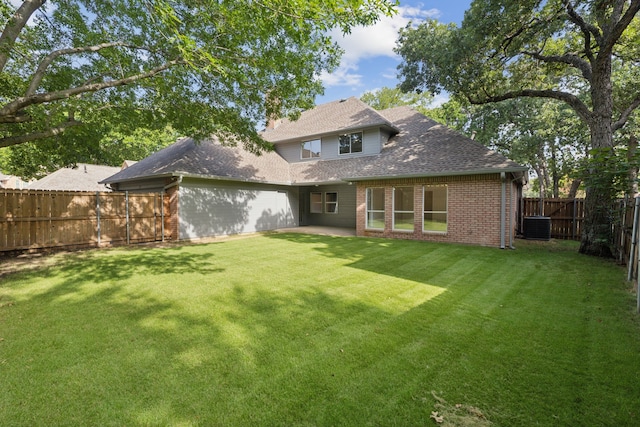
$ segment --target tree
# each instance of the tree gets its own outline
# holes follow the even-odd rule
[[[328,29],[338,27],[347,33],[353,26],[372,24],[382,14],[393,14],[396,3],[386,0],[246,0],[208,2],[181,0],[24,0],[16,10],[8,0],[0,0],[2,24],[0,38],[0,148],[67,134],[71,130],[103,122],[121,120],[121,127],[138,128],[143,124],[161,130],[168,124],[182,134],[202,138],[215,133],[229,143],[237,142],[236,134],[246,141],[247,148],[257,151],[268,146],[257,135],[256,128],[270,116],[293,115],[313,105],[314,97],[323,90],[317,76],[323,71],[337,66],[340,50],[328,35]]]
[[[472,105],[460,99],[452,98],[443,105],[426,111],[425,114],[463,133],[490,148],[521,164],[529,166],[535,173],[539,180],[538,190],[541,197],[561,197],[561,181],[569,179],[575,194],[581,181],[579,174],[579,165],[587,150],[588,142],[588,134],[575,115],[571,114],[569,107],[560,103],[549,103],[537,98],[516,98],[493,104]]]
[[[408,27],[402,31],[397,49],[404,61],[400,67],[403,90],[424,90],[438,92],[444,89],[464,97],[471,103],[480,104],[524,97],[537,97],[568,104],[589,128],[591,154],[601,151],[611,153],[614,148],[614,133],[622,128],[640,104],[640,86],[623,77],[636,73],[640,57],[638,36],[640,0],[583,1],[559,0],[528,0],[515,2],[503,0],[474,0],[460,28],[429,21],[417,27]],[[587,175],[586,215],[580,252],[600,256],[611,256],[613,212],[611,208],[615,193],[613,182],[600,179],[607,174],[607,166],[592,160]],[[624,82],[627,95],[619,98],[614,90],[614,81]],[[604,158],[596,155],[592,159]]]
[[[379,89],[365,92],[359,99],[364,102],[376,110],[382,110],[400,106],[410,106],[422,112],[426,110],[433,98],[429,93],[409,93],[403,92],[398,88],[383,87]]]
[[[176,141],[180,135],[171,128],[157,130],[153,129],[139,128],[132,131],[122,132],[115,130],[99,129],[83,127],[63,136],[64,144],[59,144],[59,138],[51,138],[35,142],[30,142],[0,149],[0,168],[6,173],[19,176],[26,180],[33,178],[39,179],[63,167],[72,167],[79,163],[84,163],[114,166],[121,166],[124,160],[140,160],[165,147]]]

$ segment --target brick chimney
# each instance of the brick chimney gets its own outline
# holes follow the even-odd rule
[[[275,129],[282,123],[282,119],[276,118],[268,118],[265,130],[271,130]]]
[[[266,124],[265,130],[271,130],[275,129],[282,123],[282,119],[272,112],[271,115],[268,111],[279,110],[279,106],[280,102],[278,97],[276,96],[270,91],[266,96],[265,102],[265,106],[267,111]]]

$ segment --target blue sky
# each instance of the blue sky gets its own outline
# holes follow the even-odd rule
[[[345,51],[340,66],[334,73],[321,75],[326,94],[315,99],[318,104],[352,96],[360,97],[364,92],[385,87],[394,87],[398,84],[397,69],[400,59],[393,51],[399,30],[411,22],[415,24],[427,18],[433,18],[445,23],[455,22],[459,25],[464,17],[464,13],[470,6],[471,0],[401,0],[397,15],[390,18],[384,17],[375,26],[355,28],[350,35],[343,37],[338,30],[331,35]],[[433,101],[436,105],[447,98],[441,97]]]

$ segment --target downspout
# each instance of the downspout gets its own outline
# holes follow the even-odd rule
[[[501,178],[501,205],[500,210],[501,214],[500,219],[500,248],[505,250],[505,228],[506,218],[505,220],[506,212],[506,176],[505,172],[501,172],[500,176]]]
[[[167,185],[163,187],[163,191],[165,191],[170,188],[174,186],[178,185],[182,182],[183,178],[183,175],[178,175],[177,180],[173,181]]]

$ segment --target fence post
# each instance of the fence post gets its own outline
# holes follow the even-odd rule
[[[100,194],[97,190],[96,192],[96,207],[97,227],[97,246],[100,247],[101,243],[101,235],[100,214]]]
[[[577,206],[578,202],[574,196],[573,201],[573,218],[571,222],[571,238],[572,240],[576,240],[576,235],[578,228],[578,220],[576,219],[577,213]]]
[[[126,235],[127,245],[131,244],[130,243],[130,227],[129,206],[129,195],[128,191],[125,191],[125,201],[126,221]]]
[[[635,197],[634,215],[632,233],[631,249],[630,250],[628,266],[628,273],[627,280],[630,281],[634,278],[634,263],[636,255],[637,238],[638,228],[638,224],[640,209],[640,197]]]

